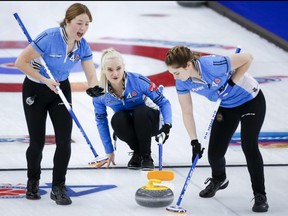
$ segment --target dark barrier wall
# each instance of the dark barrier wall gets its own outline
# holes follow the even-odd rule
[[[250,30],[258,34],[262,37],[268,40],[278,46],[288,51],[288,1],[224,1],[208,1],[206,5],[221,14],[227,17]]]

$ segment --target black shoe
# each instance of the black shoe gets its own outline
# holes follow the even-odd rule
[[[268,205],[266,196],[261,194],[257,193],[254,198],[255,202],[252,208],[252,211],[257,212],[267,212],[269,207],[269,205]]]
[[[133,151],[133,155],[132,157],[128,163],[128,165],[127,165],[129,169],[133,169],[137,170],[141,168],[141,157],[138,153],[134,152]]]
[[[143,171],[145,171],[154,170],[154,166],[153,159],[152,159],[150,154],[146,154],[148,155],[144,155],[142,158],[141,167]]]
[[[66,191],[66,188],[64,184],[60,184],[58,185],[52,186],[52,189],[50,194],[50,198],[55,201],[56,201],[56,204],[61,205],[70,205],[72,202]]]
[[[31,179],[27,181],[27,182],[26,199],[35,200],[41,199],[41,197],[39,193],[39,180],[33,180]]]
[[[203,198],[209,198],[214,196],[218,190],[224,189],[228,186],[229,182],[229,180],[227,178],[223,181],[218,181],[212,178],[207,178],[205,182],[206,185],[209,181],[210,181],[209,185],[203,190],[199,193],[199,196]]]

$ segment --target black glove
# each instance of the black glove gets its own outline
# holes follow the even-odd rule
[[[191,141],[192,151],[192,163],[193,163],[195,159],[197,154],[199,155],[199,160],[202,156],[203,152],[205,148],[202,148],[201,150],[201,145],[198,141],[198,139],[193,140]]]
[[[158,133],[155,137],[156,142],[160,142],[159,141],[160,136],[163,136],[163,142],[162,144],[166,143],[165,142],[169,137],[170,128],[172,127],[172,126],[168,124],[164,124],[161,129],[160,129]]]
[[[95,87],[91,88],[93,87],[87,89],[86,92],[89,96],[93,97],[97,97],[103,95],[104,93],[104,89],[102,87],[96,86]]]

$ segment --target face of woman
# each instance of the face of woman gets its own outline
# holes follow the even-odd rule
[[[184,67],[177,68],[170,66],[167,67],[169,72],[173,75],[174,79],[178,79],[182,81],[186,81],[191,75],[191,73],[189,69],[189,67],[183,68]]]
[[[106,60],[104,68],[105,74],[108,81],[113,85],[121,84],[122,86],[122,80],[124,73],[124,67],[123,63],[120,59],[116,58],[112,58],[114,59],[110,59]]]
[[[90,20],[87,14],[82,14],[77,16],[68,23],[66,23],[67,28],[66,29],[69,39],[72,40],[80,41],[80,40],[84,35],[87,31],[89,27]]]

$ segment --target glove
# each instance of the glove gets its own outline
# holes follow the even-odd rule
[[[96,86],[95,87],[91,88],[93,87],[87,89],[86,92],[89,96],[93,97],[97,97],[103,95],[104,93],[104,89],[102,87]]]
[[[201,145],[198,141],[198,139],[193,140],[191,141],[192,151],[192,163],[193,163],[195,159],[197,154],[199,155],[199,159],[201,158],[205,148],[202,148],[201,150]]]
[[[163,140],[163,143],[162,144],[166,143],[165,142],[169,137],[170,128],[173,127],[169,124],[164,124],[161,129],[160,129],[158,133],[155,137],[156,142],[159,142],[160,137],[162,136]]]
[[[219,97],[222,99],[226,97],[230,92],[235,84],[231,79],[231,77],[224,85],[219,88],[218,93]]]

